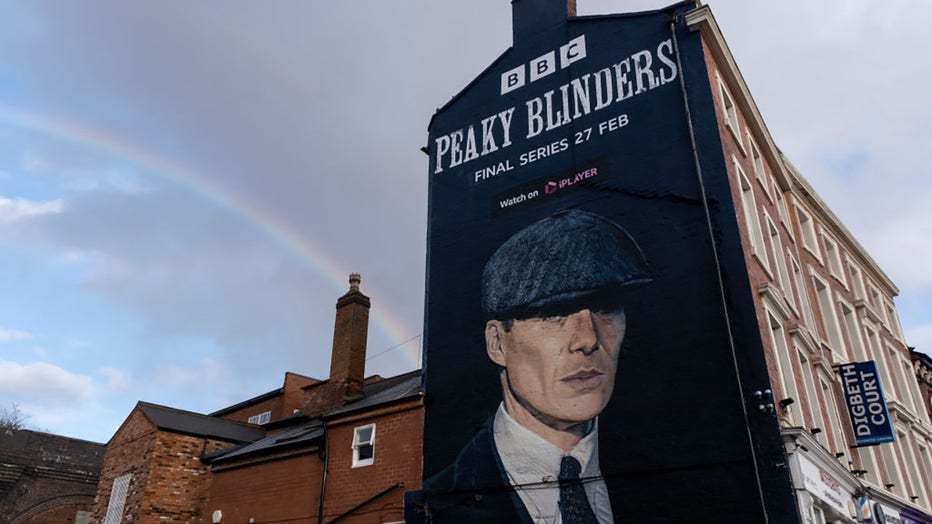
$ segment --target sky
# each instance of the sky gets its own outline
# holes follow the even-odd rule
[[[139,400],[205,413],[280,387],[285,370],[325,379],[329,371],[335,300],[348,289],[348,273],[362,273],[362,289],[372,300],[366,374],[394,375],[419,367],[423,316],[428,159],[422,152],[431,115],[511,45],[511,9],[509,0],[406,0],[278,1],[271,4],[239,0],[128,2],[113,0],[78,2],[0,0],[0,410],[17,405],[30,428],[106,443]],[[708,1],[774,140],[900,289],[896,302],[909,345],[932,354],[932,176],[932,121],[925,82],[932,79],[932,54],[923,35],[932,13],[930,2],[845,0],[761,2]],[[579,15],[645,10],[669,4],[651,0],[578,0]]]

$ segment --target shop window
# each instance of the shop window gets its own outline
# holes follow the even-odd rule
[[[353,467],[360,467],[374,464],[374,449],[376,424],[370,424],[354,428],[354,435],[352,447],[353,451]]]

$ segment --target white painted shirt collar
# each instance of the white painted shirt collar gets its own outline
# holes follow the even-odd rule
[[[596,419],[590,432],[581,439],[573,449],[566,453],[518,423],[505,410],[501,403],[493,421],[493,435],[499,455],[509,479],[536,524],[563,524],[558,506],[559,496],[558,479],[562,457],[568,455],[578,460],[581,466],[580,477],[584,479],[587,496],[600,524],[609,524],[613,522],[607,487],[601,476],[598,448],[598,419]]]

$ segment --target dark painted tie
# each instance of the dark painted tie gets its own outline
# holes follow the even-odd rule
[[[563,524],[598,524],[597,520],[587,498],[586,492],[580,479],[581,466],[577,459],[570,456],[564,456],[561,461],[559,477],[560,492],[559,507],[561,512]]]

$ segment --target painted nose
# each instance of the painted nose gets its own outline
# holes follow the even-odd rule
[[[589,309],[583,309],[573,314],[570,319],[570,329],[572,329],[571,350],[583,352],[586,356],[599,349],[598,338],[595,329],[593,315]]]

